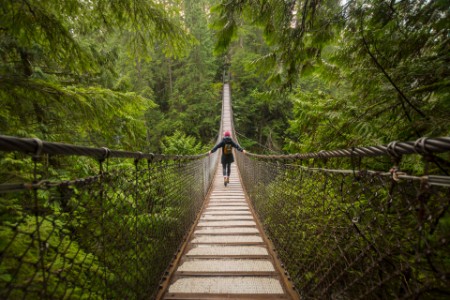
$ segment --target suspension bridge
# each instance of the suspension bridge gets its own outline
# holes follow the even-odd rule
[[[423,138],[410,142],[394,142],[384,145],[289,155],[235,154],[238,163],[233,166],[229,185],[225,187],[218,166],[220,153],[183,156],[121,151],[107,148],[94,148],[0,135],[1,182],[0,187],[0,299],[314,299],[444,299],[450,295],[450,216],[449,137]],[[224,83],[222,117],[218,140],[224,130],[234,131],[229,84]]]
[[[282,299],[296,299],[286,277],[280,264],[273,253],[269,254],[270,247],[268,241],[256,220],[255,215],[249,204],[242,186],[237,168],[233,165],[231,171],[233,175],[227,187],[224,186],[222,168],[217,168],[212,188],[192,234],[187,243],[187,251],[183,253],[179,262],[176,267],[173,279],[164,295],[164,299],[182,299],[219,298],[252,299],[259,298]],[[232,123],[229,84],[225,84],[223,94],[222,131],[233,131]]]

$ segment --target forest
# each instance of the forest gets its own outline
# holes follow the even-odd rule
[[[243,146],[255,153],[297,153],[356,146],[384,144],[394,140],[407,141],[423,136],[448,136],[450,127],[449,74],[449,30],[448,5],[446,0],[428,1],[230,1],[205,0],[193,1],[78,1],[22,0],[1,2],[0,132],[5,135],[24,137],[37,137],[43,140],[157,153],[198,153],[210,148],[215,140],[219,126],[221,101],[220,95],[223,72],[228,69],[231,76],[233,106],[238,137]]]
[[[206,169],[202,160],[173,160],[170,155],[205,155],[219,136],[223,80],[230,81],[236,138],[250,154],[290,154],[387,144],[393,141],[414,141],[422,137],[444,137],[450,135],[450,14],[448,0],[266,0],[116,0],[16,0],[0,2],[0,135],[124,151],[153,153],[146,167],[142,167],[139,160],[95,160],[85,157],[44,156],[39,158],[15,152],[0,152],[0,187],[17,182],[45,181],[46,185],[13,193],[0,193],[0,298],[10,299],[45,296],[61,299],[128,299],[134,285],[146,287],[132,296],[138,299],[153,295],[179,241],[193,221],[207,190],[207,174],[201,181],[193,175],[193,170]],[[448,186],[429,198],[421,194],[426,188],[412,184],[398,187],[387,180],[378,182],[375,192],[362,186],[357,200],[342,191],[345,183],[353,191],[374,179],[320,175],[291,166],[255,182],[254,205],[262,208],[262,218],[269,231],[282,234],[276,245],[292,247],[282,254],[286,260],[305,259],[290,254],[308,250],[314,266],[317,246],[329,240],[328,233],[353,239],[351,246],[367,242],[352,234],[354,225],[347,220],[359,220],[359,213],[385,220],[381,227],[391,229],[373,234],[384,243],[389,269],[405,262],[402,276],[410,271],[418,289],[430,278],[431,300],[436,295],[444,297],[449,291],[435,270],[422,270],[423,263],[411,267],[416,244],[405,245],[384,240],[382,235],[409,242],[416,238],[416,217],[408,214],[406,204],[425,210],[424,205],[405,198],[448,199]],[[429,261],[448,272],[448,200],[429,206],[430,219],[420,221],[431,232],[417,238],[438,253]],[[418,155],[402,161],[404,169],[420,175],[428,164]],[[438,159],[431,172],[448,175],[448,154]],[[299,282],[317,283],[316,273],[293,271]],[[378,299],[398,295],[398,282],[393,280]],[[365,160],[369,167],[391,167],[391,161]],[[382,212],[386,201],[391,201],[394,194],[405,195],[402,203],[388,203],[390,211]],[[355,171],[353,159],[330,165]],[[411,225],[401,236],[396,230],[403,229],[399,214]],[[319,239],[312,241],[308,237],[317,235],[319,224],[326,224]],[[282,235],[292,231],[297,241],[287,241]],[[152,274],[140,268],[139,263],[155,267]],[[326,257],[331,260],[344,254],[335,251]],[[350,255],[358,258],[360,248],[351,248]],[[316,177],[324,182],[320,191],[315,185]],[[368,246],[364,258],[371,262],[371,252]],[[140,241],[132,240],[139,232],[145,233]],[[375,278],[381,277],[375,268],[369,274]],[[124,257],[131,257],[136,266],[130,266]],[[144,245],[142,257],[137,257],[137,249]],[[391,261],[388,257],[396,251],[401,253]],[[307,179],[301,185],[296,181],[303,176]],[[347,227],[345,235],[335,228]],[[365,229],[368,235],[375,220]],[[41,291],[41,281],[46,283],[45,292]],[[312,220],[306,226],[299,220]],[[154,253],[165,253],[162,259]]]

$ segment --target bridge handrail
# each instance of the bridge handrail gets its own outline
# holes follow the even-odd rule
[[[17,151],[27,153],[33,153],[36,155],[45,154],[86,156],[99,159],[114,158],[124,158],[147,159],[155,161],[166,160],[195,160],[208,155],[208,153],[204,153],[196,155],[169,155],[148,153],[116,150],[112,150],[105,147],[98,148],[92,147],[81,146],[69,144],[43,141],[37,138],[22,138],[0,135],[0,151]]]
[[[286,155],[266,155],[247,152],[247,155],[255,158],[281,160],[291,160],[317,158],[357,157],[363,157],[386,156],[399,157],[406,154],[419,154],[426,155],[434,153],[442,153],[450,150],[450,137],[444,137],[430,138],[422,137],[415,141],[401,142],[392,142],[386,145],[372,146],[333,150],[323,150],[318,152],[308,153],[301,153]]]

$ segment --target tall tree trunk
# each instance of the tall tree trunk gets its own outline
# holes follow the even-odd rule
[[[33,71],[32,66],[30,61],[31,57],[30,53],[22,49],[19,50],[22,64],[23,70],[24,75],[28,77],[32,75],[33,73]]]
[[[136,68],[138,76],[138,82],[140,83],[142,79],[142,75],[141,70],[142,72],[142,67],[140,59],[137,56],[135,59],[136,64]]]
[[[173,84],[172,75],[172,71],[171,66],[172,68],[171,60],[172,59],[168,58],[168,68],[169,84],[169,95],[171,95],[173,90]]]

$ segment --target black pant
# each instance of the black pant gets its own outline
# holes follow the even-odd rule
[[[228,176],[229,178],[230,174],[231,168],[231,163],[224,163],[226,164],[222,164],[223,168],[223,176]]]

